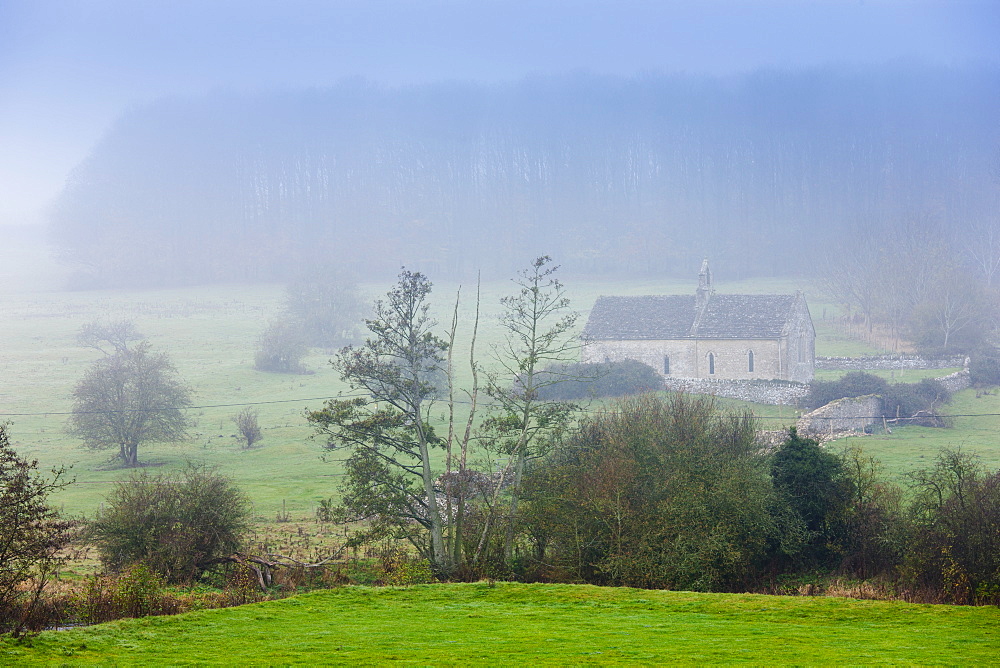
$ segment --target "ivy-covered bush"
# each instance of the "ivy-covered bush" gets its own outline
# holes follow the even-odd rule
[[[588,398],[617,397],[661,390],[663,386],[662,377],[651,367],[636,360],[623,360],[617,362],[561,364],[548,367],[542,375],[541,381],[540,398],[544,400],[569,401]]]
[[[841,379],[834,381],[818,381],[813,383],[805,401],[807,406],[814,409],[841,398],[864,396],[873,394],[881,397],[882,413],[886,418],[910,417],[921,411],[934,411],[940,406],[949,402],[952,395],[940,383],[931,379],[924,379],[917,383],[900,383],[890,384],[884,379],[875,375],[859,371],[845,374]]]

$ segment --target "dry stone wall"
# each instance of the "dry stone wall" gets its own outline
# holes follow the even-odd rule
[[[809,385],[787,381],[767,380],[721,380],[698,378],[665,378],[665,389],[671,391],[710,395],[772,405],[796,405],[808,394]]]
[[[971,376],[970,372],[967,368],[960,371],[941,377],[934,379],[949,392],[953,393],[966,389],[971,386]]]
[[[799,418],[797,428],[802,435],[815,436],[825,436],[850,432],[864,433],[866,429],[880,421],[881,407],[881,398],[877,395],[865,395],[867,396],[838,399]]]
[[[917,355],[878,355],[876,356],[844,357],[830,357],[816,356],[815,361],[815,369],[820,370],[893,370],[916,369],[942,369],[967,366],[968,360],[963,356],[956,356],[932,359],[926,359]]]

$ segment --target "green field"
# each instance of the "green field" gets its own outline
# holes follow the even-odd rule
[[[128,474],[109,461],[112,451],[90,451],[64,433],[73,385],[99,353],[76,345],[75,334],[81,325],[98,318],[131,318],[157,349],[170,353],[180,373],[194,391],[196,424],[187,443],[142,445],[139,457],[146,466],[176,468],[189,461],[212,465],[236,479],[254,501],[257,517],[270,521],[281,511],[299,519],[312,516],[320,500],[334,495],[340,469],[335,456],[326,461],[303,416],[305,408],[319,408],[324,399],[347,389],[327,363],[332,351],[317,351],[305,360],[312,375],[285,375],[256,372],[252,367],[255,341],[266,322],[278,312],[283,289],[276,285],[223,285],[169,290],[73,291],[0,290],[0,420],[11,420],[10,436],[21,451],[40,460],[42,466],[71,465],[76,482],[55,498],[71,514],[91,514],[103,500],[113,482]],[[873,454],[884,460],[890,472],[897,473],[923,465],[943,445],[980,451],[991,466],[1000,466],[1000,417],[958,418],[952,430],[905,428],[890,435],[857,440]],[[568,294],[581,316],[580,327],[596,298],[603,294],[683,293],[693,291],[695,282],[642,280],[600,282],[566,278]],[[481,330],[478,343],[479,359],[489,365],[490,347],[499,340],[499,298],[513,290],[509,281],[495,281],[483,285]],[[861,342],[845,340],[822,314],[834,312],[832,305],[812,304],[819,334],[818,354],[859,354],[874,351]],[[238,447],[230,418],[249,402],[270,402],[258,406],[266,437],[259,448],[245,452]],[[788,292],[811,287],[804,281],[768,279],[718,285],[720,292]],[[762,406],[723,400],[723,406],[752,408],[762,419],[763,427],[774,429],[793,424],[798,412],[790,407]],[[463,286],[458,370],[462,381],[469,378],[466,362],[474,286]],[[1000,413],[1000,399],[994,395],[976,399],[973,391],[961,392],[948,410],[957,413]],[[458,284],[438,283],[432,296],[436,318],[448,323]],[[363,284],[365,296],[372,299],[388,289],[388,284]],[[895,380],[912,381],[937,372],[897,372]],[[822,371],[820,378],[833,378],[836,374]]]
[[[227,609],[199,611],[178,616],[126,620],[85,628],[45,632],[21,644],[8,638],[0,641],[0,662],[21,665],[367,665],[391,663],[426,665],[642,664],[746,662],[764,664],[992,664],[1000,654],[1000,610],[994,607],[965,607],[829,598],[686,593],[572,585],[476,584],[420,585],[405,589],[348,587],[304,594],[288,599]]]

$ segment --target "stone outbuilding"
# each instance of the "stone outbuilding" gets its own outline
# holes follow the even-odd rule
[[[715,294],[707,259],[702,265],[696,295],[622,296],[602,296],[595,303],[583,332],[582,362],[601,362],[634,359],[649,365],[666,377],[747,380],[781,380],[810,383],[814,376],[815,352],[815,332],[808,307],[802,292],[792,295],[759,295]]]

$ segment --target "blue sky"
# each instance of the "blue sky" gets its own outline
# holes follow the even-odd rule
[[[195,95],[217,89],[260,90],[325,86],[355,75],[394,86],[444,80],[506,81],[529,75],[582,71],[623,75],[680,71],[721,76],[765,67],[798,68],[834,63],[864,65],[904,59],[941,65],[1000,60],[1000,1],[958,0],[755,0],[644,1],[550,0],[289,0],[267,2],[260,0],[0,0],[0,224],[37,223],[71,171],[121,111],[165,95]]]

